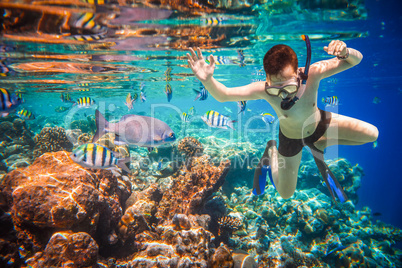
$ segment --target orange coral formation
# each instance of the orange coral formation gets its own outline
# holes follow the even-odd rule
[[[208,197],[218,190],[223,183],[230,166],[230,161],[223,161],[218,167],[212,165],[208,156],[204,155],[193,159],[191,172],[187,172],[183,175],[179,175],[174,181],[171,189],[163,194],[162,200],[159,203],[159,207],[156,215],[160,220],[171,219],[176,214],[199,214]]]

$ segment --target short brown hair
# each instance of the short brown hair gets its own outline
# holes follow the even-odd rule
[[[264,57],[263,62],[264,69],[267,75],[279,75],[286,66],[290,65],[296,73],[298,66],[298,61],[297,56],[293,49],[286,45],[280,44],[274,46],[266,53]]]

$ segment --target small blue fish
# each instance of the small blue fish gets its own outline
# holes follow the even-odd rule
[[[243,52],[243,50],[239,50],[241,49],[237,50],[239,63],[240,67],[244,67],[245,65],[244,61],[245,59]]]
[[[204,86],[200,85],[200,89],[199,91],[194,89],[194,90],[197,94],[196,98],[194,100],[195,102],[198,98],[201,101],[206,100],[208,97],[208,92],[205,88]]]
[[[9,113],[15,111],[16,108],[22,103],[22,99],[21,99],[14,93],[10,94],[10,92],[4,88],[0,88],[0,115],[3,117],[7,116]]]
[[[140,95],[141,102],[145,102],[146,101],[146,97],[145,92],[141,92]]]
[[[200,118],[208,125],[212,127],[219,128],[227,129],[227,127],[228,127],[234,130],[233,123],[237,121],[235,120],[231,120],[227,117],[220,114],[216,111],[211,110],[207,112],[205,112],[207,113]]]
[[[263,116],[262,117],[262,119],[265,123],[272,124],[274,122],[275,118],[272,114],[268,113],[263,113],[259,115]]]
[[[171,84],[167,84],[165,90],[166,95],[168,100],[168,102],[170,102],[172,98],[172,89],[170,85]]]
[[[157,169],[158,171],[162,169],[162,167],[163,159],[161,159],[158,163]]]
[[[246,107],[246,105],[247,101],[238,101],[239,113],[241,113],[245,111]]]
[[[381,103],[381,99],[378,97],[374,97],[373,102],[374,104],[378,104]]]
[[[70,154],[70,158],[75,162],[80,165],[84,167],[98,169],[105,169],[114,168],[116,165],[129,173],[131,173],[130,169],[124,164],[130,161],[129,156],[128,158],[120,159],[116,157],[116,153],[105,147],[94,143],[90,143],[86,144],[80,146],[76,149]]]
[[[79,108],[88,108],[94,105],[95,105],[95,100],[91,99],[93,98],[87,97],[81,97],[80,99],[79,97],[74,105],[78,105]]]
[[[326,106],[335,106],[339,105],[339,100],[337,96],[327,96],[326,98],[322,98],[323,105],[324,104],[326,104]]]
[[[27,120],[31,120],[35,119],[34,113],[33,115],[32,112],[29,111],[25,109],[21,109],[23,110],[18,111],[16,115],[22,119]]]
[[[340,243],[338,243],[336,247],[328,252],[328,250],[330,247],[330,245],[328,246],[326,252],[327,250],[327,252],[324,257],[328,257],[330,255],[339,251],[341,251],[347,248],[347,246],[344,246]]]
[[[377,148],[378,146],[378,141],[377,140],[373,142],[373,148]]]
[[[181,116],[181,120],[185,123],[186,123],[190,122],[190,118],[188,114],[184,112],[183,112]]]

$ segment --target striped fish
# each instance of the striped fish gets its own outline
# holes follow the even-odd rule
[[[34,113],[33,115],[32,112],[29,111],[25,109],[21,109],[23,110],[18,111],[16,115],[22,119],[27,120],[31,120],[35,119]]]
[[[71,99],[71,95],[69,93],[63,94],[62,92],[61,97],[62,102],[73,102],[71,103],[75,102]]]
[[[201,19],[201,21],[204,25],[209,26],[214,26],[219,25],[225,20],[227,19],[224,17],[208,17],[210,18],[205,18]]]
[[[326,98],[322,98],[322,102],[328,106],[335,106],[339,105],[339,100],[337,96],[327,96]]]
[[[105,147],[94,143],[89,143],[80,146],[76,149],[70,154],[70,158],[75,162],[80,165],[87,168],[102,169],[114,169],[116,165],[129,173],[131,173],[130,169],[124,164],[130,161],[130,158],[117,158],[116,153]]]
[[[87,108],[95,104],[95,102],[92,98],[88,97],[80,97],[82,98],[78,98],[76,103],[74,104],[77,104],[79,108]]]
[[[262,120],[266,123],[272,124],[274,122],[275,118],[272,114],[268,113],[261,113],[260,115],[262,116]]]
[[[172,89],[169,83],[168,85],[167,83],[165,91],[168,101],[169,103],[172,98]]]
[[[238,101],[239,113],[244,112],[246,108],[246,105],[247,101]]]
[[[190,121],[190,117],[187,113],[183,112],[181,116],[181,120],[185,123],[191,122]]]
[[[207,112],[205,112],[207,113],[200,118],[208,125],[212,127],[219,128],[227,129],[227,127],[234,129],[233,124],[237,120],[231,120],[227,117],[218,113],[218,112],[211,110]]]
[[[10,94],[10,92],[4,88],[0,88],[0,116],[5,117],[3,116],[7,116],[10,112],[12,112],[22,103],[22,99],[21,99],[14,93]]]
[[[198,93],[195,99],[194,100],[195,102],[198,98],[201,101],[206,100],[208,97],[208,92],[205,88],[205,87],[201,85],[199,91],[194,89],[193,90]]]
[[[237,50],[239,63],[240,67],[244,67],[246,64],[244,63],[245,59],[243,52],[243,50],[239,50],[241,49]]]

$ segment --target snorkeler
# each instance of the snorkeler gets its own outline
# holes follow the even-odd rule
[[[322,110],[317,107],[317,99],[319,84],[322,79],[329,77],[359,64],[363,56],[359,51],[347,47],[344,42],[337,40],[332,41],[324,49],[328,54],[336,57],[330,59],[317,62],[310,66],[311,50],[308,36],[302,36],[306,43],[308,51],[306,66],[298,69],[298,61],[296,53],[287,45],[275,45],[264,56],[263,63],[266,76],[266,81],[255,82],[244,86],[229,88],[214,79],[215,61],[213,55],[209,56],[209,64],[207,64],[199,48],[197,48],[197,54],[191,47],[187,55],[189,65],[195,75],[215,99],[221,102],[265,99],[275,111],[280,122],[279,141],[278,149],[275,140],[268,141],[265,151],[255,171],[253,189],[254,194],[259,195],[264,193],[267,172],[272,183],[282,198],[291,198],[296,188],[298,171],[302,155],[302,149],[305,145],[310,148],[317,165],[334,201],[336,194],[342,203],[348,198],[324,161],[323,151],[326,147],[334,145],[359,145],[376,141],[378,136],[378,130],[375,126],[357,119]]]

